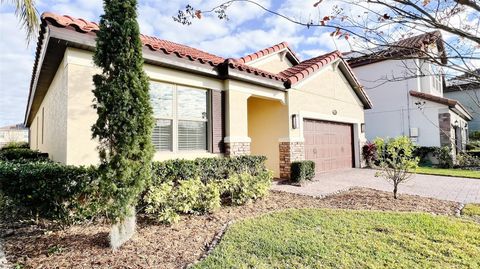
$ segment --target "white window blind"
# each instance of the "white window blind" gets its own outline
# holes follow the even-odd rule
[[[170,84],[155,82],[150,82],[150,96],[156,122],[152,136],[153,145],[157,151],[187,151],[208,150],[208,115],[207,111],[208,103],[208,92],[205,90],[182,87]]]

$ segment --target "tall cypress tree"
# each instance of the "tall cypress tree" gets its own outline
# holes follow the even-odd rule
[[[151,174],[151,163],[153,155],[153,148],[151,140],[151,135],[154,122],[152,109],[150,104],[148,80],[143,68],[142,46],[137,18],[137,0],[104,0],[104,15],[101,16],[100,29],[97,35],[94,62],[103,72],[93,77],[95,88],[93,92],[95,96],[94,106],[98,115],[98,119],[92,127],[93,137],[99,140],[99,153],[101,162],[99,167],[101,188],[108,218],[114,223],[120,223],[133,214],[132,209],[136,204],[139,196]]]

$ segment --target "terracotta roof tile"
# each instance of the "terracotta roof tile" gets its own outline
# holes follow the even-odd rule
[[[221,57],[184,45],[179,44],[169,41],[145,35],[140,36],[143,45],[154,51],[161,51],[166,54],[174,54],[181,58],[188,59],[192,61],[197,61],[203,64],[208,63],[213,66],[215,66],[225,61],[225,59]],[[41,18],[52,23],[58,27],[72,27],[77,31],[82,33],[97,32],[99,28],[98,24],[94,22],[90,22],[83,19],[74,18],[66,15],[59,15],[48,12],[42,14]]]
[[[282,42],[280,43],[275,45],[258,51],[240,58],[236,59],[236,61],[237,61],[244,64],[262,57],[287,48],[299,62],[299,58],[291,48],[289,47],[287,42]]]
[[[408,56],[416,55],[421,51],[423,51],[426,45],[437,43],[438,48],[442,56],[442,62],[445,63],[446,58],[442,37],[440,31],[436,31],[430,32],[406,38],[396,42],[375,48],[365,53],[359,52],[344,53],[349,59],[347,60],[351,67],[355,67],[390,59],[396,59]],[[360,55],[356,57],[355,55]]]
[[[412,90],[410,91],[410,95],[415,97],[430,101],[437,103],[443,104],[449,106],[454,106],[458,104],[458,101],[456,100],[438,96],[430,94]]]
[[[313,58],[300,62],[299,64],[291,67],[279,73],[279,75],[283,77],[292,85],[302,80],[312,74],[319,69],[337,59],[341,58],[341,53],[338,51],[335,51]]]
[[[226,62],[230,68],[233,68],[238,70],[241,71],[259,76],[283,82],[287,81],[288,80],[284,77],[278,74],[271,73],[251,66],[249,66],[240,62],[235,59],[229,58]]]

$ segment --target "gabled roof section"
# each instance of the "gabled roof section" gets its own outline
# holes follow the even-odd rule
[[[279,74],[275,74],[264,70],[247,65],[240,62],[235,59],[230,58],[225,62],[228,67],[231,68],[251,74],[278,81],[282,82],[286,82],[287,80],[285,77]]]
[[[289,68],[281,72],[280,71],[280,75],[286,78],[289,84],[292,85],[298,82],[312,74],[319,69],[328,64],[340,58],[341,53],[338,51],[334,51],[329,53],[322,55],[300,62],[299,64]]]
[[[312,75],[319,70],[324,67],[335,62],[339,61],[338,65],[340,69],[345,76],[356,93],[364,105],[366,109],[372,108],[372,104],[366,93],[351,69],[347,63],[343,60],[341,52],[336,50],[332,52],[325,54],[300,62],[299,64],[289,68],[278,74],[286,79],[285,86],[288,88]]]
[[[445,105],[456,110],[456,112],[460,114],[465,118],[471,121],[472,117],[472,116],[468,110],[457,100],[452,99],[444,97],[442,97],[430,94],[412,90],[409,92],[411,96],[415,97],[429,101]]]
[[[286,49],[289,53],[290,54],[286,56],[294,65],[299,63],[300,59],[295,53],[289,46],[287,42],[282,42],[280,43],[275,45],[258,51],[242,57],[235,60],[238,62],[242,64],[246,64],[248,63],[272,54],[282,51]]]
[[[351,67],[356,67],[387,60],[409,58],[418,58],[420,53],[425,50],[427,46],[435,43],[439,52],[443,64],[447,63],[445,50],[441,32],[437,30],[438,31],[429,32],[403,39],[393,43],[380,46],[364,52],[359,51],[357,52],[349,52],[344,54]]]

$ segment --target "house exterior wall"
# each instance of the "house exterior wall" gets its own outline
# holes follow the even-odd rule
[[[92,107],[94,96],[92,92],[93,88],[92,76],[99,71],[93,64],[91,52],[72,48],[67,48],[65,60],[67,62],[68,76],[68,120],[68,140],[66,148],[66,154],[65,163],[80,165],[95,164],[99,162],[98,153],[96,149],[98,141],[91,139],[91,126],[95,123],[97,116],[95,109]],[[156,66],[145,64],[145,71],[151,80],[168,82],[188,86],[209,89],[223,89],[223,83],[219,80]],[[174,158],[182,158],[191,159],[199,157],[209,157],[218,156],[221,154],[215,154],[205,151],[193,152],[175,153],[167,152],[156,152],[154,156],[154,160],[164,160]],[[66,99],[63,104],[67,103]]]
[[[313,119],[337,122],[349,123],[353,125],[353,130],[355,162],[356,167],[361,167],[360,147],[366,141],[364,133],[361,133],[361,124],[364,123],[364,107],[347,80],[338,68],[334,68],[332,64],[327,66],[311,77],[300,83],[290,90],[288,96],[289,118],[290,123],[293,115],[296,114],[299,116],[298,123],[298,128],[294,129],[289,122],[289,138],[280,142],[290,142],[293,147],[298,148],[297,142],[304,142],[303,129],[303,119]],[[290,156],[294,160],[297,156]]]
[[[419,136],[413,139],[417,143],[422,146],[440,146],[439,130],[438,123],[438,109],[446,107],[432,102],[427,102],[421,111],[415,103],[417,101],[424,101],[410,96],[409,91],[414,90],[441,96],[441,89],[436,88],[432,90],[433,81],[431,76],[419,77],[414,77],[415,74],[420,75],[419,65],[426,69],[432,68],[426,63],[422,64],[417,60],[389,60],[375,63],[354,68],[354,72],[360,82],[364,87],[373,104],[373,108],[365,111],[366,137],[370,141],[378,137],[387,137],[410,136],[410,128],[418,128]]]
[[[461,91],[445,92],[444,95],[445,97],[457,100],[461,102],[468,111],[472,114],[473,118],[469,123],[469,132],[480,131],[480,106],[475,103],[480,101],[480,88],[478,89],[474,89]]]
[[[289,122],[288,117],[288,107],[284,104],[278,101],[271,100],[253,97],[248,98],[248,135],[251,139],[250,150],[252,155],[263,155],[267,157],[266,165],[268,169],[273,171],[275,177],[280,177],[280,172],[279,139],[288,136],[288,126]]]
[[[30,148],[44,152],[48,152],[51,159],[55,161],[67,163],[67,141],[68,137],[67,130],[67,107],[68,99],[67,76],[67,63],[64,59],[60,64],[58,69],[42,102],[38,110],[30,127]]]

